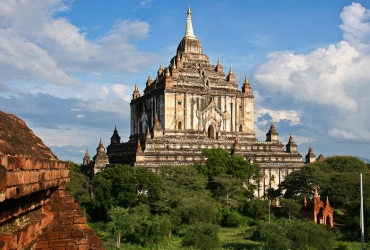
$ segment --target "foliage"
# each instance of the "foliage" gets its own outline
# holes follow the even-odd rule
[[[198,165],[198,170],[202,173],[208,176],[212,177],[227,174],[243,180],[248,181],[253,177],[258,174],[258,168],[242,158],[241,156],[236,155],[230,156],[229,152],[224,149],[218,148],[213,149],[204,149],[201,154],[207,158],[206,163]]]
[[[81,172],[80,165],[75,163],[71,161],[69,161],[70,165],[70,170],[76,173],[80,173]]]
[[[343,217],[343,222],[345,225],[345,227],[341,228],[346,240],[355,241],[361,239],[360,220],[360,201],[359,201],[351,203],[348,207],[347,205],[347,210],[344,216]],[[370,198],[368,197],[364,199],[364,217],[365,235],[365,239],[367,239],[367,242],[370,237]]]
[[[151,218],[151,220],[146,221],[144,226],[145,228],[144,233],[145,231],[145,241],[143,242],[150,243],[159,243],[170,237],[171,235],[172,224],[170,219],[169,216],[163,215],[156,215]]]
[[[227,227],[239,227],[241,223],[241,216],[235,211],[228,211],[223,217],[222,222],[222,226]]]
[[[280,201],[280,204],[285,210],[289,220],[292,218],[299,218],[300,216],[300,210],[302,206],[293,200],[289,199],[285,199]]]
[[[122,236],[123,237],[125,237],[132,233],[133,233],[134,230],[132,221],[127,209],[125,209],[121,207],[114,207],[108,211],[108,215],[110,219],[111,220],[109,224],[111,227],[116,237],[116,245],[118,249],[120,248],[120,244]]]
[[[219,210],[217,204],[213,199],[205,197],[196,197],[192,198],[185,198],[178,203],[177,212],[181,219],[182,223],[192,224],[200,222],[207,223],[214,223],[219,221]]]
[[[255,231],[254,238],[259,241],[263,242],[268,249],[275,249],[277,250],[282,249],[292,249],[311,250],[318,249],[316,250],[334,249],[335,243],[335,234],[331,230],[324,226],[315,224],[313,222],[289,221],[283,220],[275,223],[269,223],[267,222],[259,224],[258,229]]]
[[[158,173],[161,178],[163,183],[162,188],[162,194],[161,198],[157,203],[153,204],[152,208],[158,213],[167,212],[167,213],[176,208],[183,199],[195,197],[208,197],[209,193],[206,189],[207,181],[207,177],[200,174],[198,172],[193,166],[179,166],[173,167],[169,166],[161,167],[161,171]]]
[[[220,242],[217,234],[218,230],[217,226],[210,224],[198,223],[189,228],[189,229],[185,236],[183,238],[182,242],[182,246],[189,247],[193,247],[197,249],[205,250],[214,249],[220,246]]]
[[[321,190],[328,185],[327,181],[328,175],[331,172],[329,167],[326,163],[322,162],[314,162],[304,166],[299,170],[291,172],[280,185],[280,190],[286,190],[283,197],[286,199],[294,199],[301,198],[302,201],[304,196],[311,196],[313,193],[315,187],[319,187]]]
[[[259,169],[258,167],[251,164],[240,156],[237,155],[231,156],[228,151],[220,148],[214,149],[204,149],[202,153],[207,159],[205,163],[197,165],[198,172],[205,174],[208,178],[209,183],[207,187],[212,193],[213,197],[225,204],[226,208],[237,208],[242,200],[253,197],[253,193],[255,186],[251,184],[251,180],[258,177]]]
[[[222,175],[210,178],[210,181],[208,185],[209,190],[212,192],[214,198],[215,198],[225,205],[228,209],[234,208],[234,209],[238,208],[239,204],[248,198],[254,197],[251,192],[242,180],[231,175],[224,174]]]
[[[157,174],[146,168],[133,168],[129,166],[116,165],[118,166],[106,168],[95,176],[92,181],[95,196],[94,205],[101,212],[106,214],[111,207],[118,206],[127,208],[141,204],[152,204],[157,201],[158,201],[161,196],[162,184],[162,180]]]
[[[71,169],[70,170],[70,181],[67,185],[67,190],[69,190],[77,203],[84,205],[90,202],[91,201],[89,191],[90,185],[88,180],[86,176],[80,173],[80,169],[76,163],[70,162]]]
[[[242,208],[242,213],[255,219],[260,219],[265,215],[268,213],[268,209],[269,205],[267,200],[264,200],[256,198],[257,199],[252,199],[246,202]]]
[[[230,159],[230,155],[229,152],[223,149],[219,148],[214,148],[216,149],[205,149],[202,151],[202,155],[207,158],[206,162],[204,164],[200,165],[199,166],[199,171],[208,176],[217,176],[222,174],[226,174],[228,169]]]
[[[332,156],[334,157],[329,157],[323,162],[318,162],[307,164],[299,170],[291,173],[287,177],[281,184],[280,188],[286,190],[283,198],[291,199],[295,199],[299,198],[302,202],[304,196],[311,197],[315,187],[319,187],[320,196],[324,197],[328,196],[333,207],[340,207],[345,206],[359,199],[359,173],[366,173],[363,177],[364,191],[370,191],[370,170],[364,162],[355,157],[347,156]]]
[[[95,176],[92,182],[95,196],[90,206],[103,222],[92,224],[103,241],[113,241],[119,225],[114,225],[111,209],[119,207],[124,210],[125,221],[130,224],[126,231],[121,231],[121,248],[132,249],[206,249],[221,247],[225,249],[306,249],[325,249],[329,246],[351,249],[351,244],[332,243],[335,239],[331,231],[322,226],[311,223],[295,221],[304,195],[311,196],[315,186],[319,186],[319,192],[323,198],[329,194],[330,205],[336,209],[340,204],[343,214],[334,218],[345,225],[343,232],[346,240],[359,240],[359,198],[358,171],[363,172],[365,201],[365,225],[370,225],[370,199],[367,190],[370,186],[368,180],[369,167],[350,157],[330,157],[324,162],[318,162],[306,165],[299,171],[292,172],[286,179],[280,189],[268,191],[268,197],[279,197],[283,188],[287,188],[280,208],[272,209],[271,224],[256,222],[266,217],[268,210],[268,200],[254,199],[252,195],[254,187],[251,180],[258,177],[258,168],[237,155],[231,156],[221,149],[203,151],[208,161],[191,166],[161,167],[158,174],[146,169],[121,166],[106,169]],[[285,218],[276,222],[274,214]],[[217,236],[222,238],[222,245],[216,236],[219,229],[222,233]],[[250,241],[251,234],[258,242]],[[115,247],[111,242],[106,249]],[[319,242],[325,247],[318,247]],[[324,243],[321,235],[326,238]],[[78,181],[80,185],[84,181]]]

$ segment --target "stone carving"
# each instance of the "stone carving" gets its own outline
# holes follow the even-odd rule
[[[213,98],[211,101],[208,106],[207,106],[202,110],[197,110],[196,113],[197,116],[200,121],[201,126],[202,124],[202,129],[200,129],[204,132],[209,125],[213,124],[217,132],[219,131],[222,124],[222,122],[225,118],[225,112],[222,112],[218,107]]]
[[[144,108],[140,119],[142,130],[141,128],[141,133],[145,133],[146,129],[148,125],[148,118],[145,111],[145,106]]]

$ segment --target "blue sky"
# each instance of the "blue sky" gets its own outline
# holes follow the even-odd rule
[[[25,121],[28,125],[60,159],[81,163],[86,147],[94,155],[100,139],[108,146],[115,124],[123,141],[127,141],[129,136],[129,104],[135,83],[143,90],[148,74],[155,75],[160,63],[167,66],[185,32],[186,14],[189,1],[149,0],[65,0],[45,0],[33,1],[2,0],[0,4],[0,110],[16,115]],[[305,155],[311,142],[316,155],[354,155],[370,158],[370,96],[370,3],[366,1],[355,2],[340,0],[315,1],[310,0],[252,1],[203,0],[190,2],[194,32],[202,44],[204,53],[209,56],[211,63],[216,64],[219,57],[226,71],[231,65],[240,87],[244,77],[248,74],[255,97],[255,131],[258,139],[263,140],[272,119],[275,123],[281,141],[285,144],[292,132],[300,152]]]

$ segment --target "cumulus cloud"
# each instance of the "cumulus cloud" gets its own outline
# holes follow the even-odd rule
[[[331,130],[330,128],[328,132],[330,136],[334,138],[348,140],[353,140],[358,138],[353,134],[344,130],[343,130],[336,128],[332,128]]]
[[[0,2],[0,73],[2,81],[35,81],[60,85],[68,85],[81,83],[71,74],[88,74],[94,72],[105,72],[128,73],[138,72],[158,59],[155,54],[140,51],[128,42],[147,38],[149,30],[148,23],[140,21],[118,20],[106,34],[94,40],[88,40],[84,32],[65,18],[56,17],[56,14],[69,9],[64,0],[18,1],[5,0]]]
[[[129,102],[131,100],[132,96],[127,93],[129,93],[131,92],[129,88],[126,86],[122,84],[114,84],[112,88],[114,92],[118,95],[120,99],[125,100],[127,102]]]
[[[345,7],[340,15],[342,22],[340,26],[343,32],[343,40],[323,48],[318,48],[307,54],[297,54],[292,51],[278,51],[267,54],[268,61],[257,66],[254,71],[254,77],[268,92],[276,94],[281,93],[294,99],[297,104],[304,105],[314,104],[316,110],[307,110],[311,112],[322,110],[316,117],[326,119],[326,127],[327,135],[334,139],[342,138],[344,140],[361,140],[365,139],[359,134],[369,131],[368,123],[370,118],[368,93],[370,93],[370,73],[369,69],[370,61],[370,12],[358,3],[354,3]]]
[[[293,110],[277,110],[277,111],[265,108],[256,108],[255,111],[255,115],[256,119],[257,119],[264,116],[264,115],[268,115],[272,119],[269,121],[265,119],[264,119],[260,122],[265,125],[268,123],[271,123],[271,121],[276,122],[280,122],[278,121],[284,120],[288,121],[291,125],[296,125],[300,123],[300,117],[297,111]]]

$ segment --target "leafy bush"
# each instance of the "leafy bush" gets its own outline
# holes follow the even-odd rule
[[[227,227],[233,227],[231,228],[239,227],[241,223],[241,216],[236,212],[232,212],[234,211],[230,212],[225,215],[224,216],[222,222],[222,226]]]
[[[267,214],[269,205],[267,200],[256,199],[252,199],[252,200],[246,202],[243,207],[242,209],[242,213],[253,218],[258,220],[259,219],[263,218],[263,216]]]
[[[198,222],[209,223],[215,222],[219,222],[218,218],[219,210],[216,202],[212,199],[205,197],[196,197],[192,198],[188,198],[181,200],[177,208],[178,213],[182,219],[183,222],[189,224],[193,224]]]
[[[197,223],[190,227],[188,231],[185,235],[182,241],[182,246],[187,247],[193,247],[197,249],[206,250],[212,249],[216,248],[220,246],[220,242],[217,234],[218,230],[217,226],[211,224]]]
[[[310,222],[292,221],[283,220],[273,223],[264,222],[259,225],[253,236],[255,240],[263,242],[268,249],[284,250],[287,249],[317,250],[334,249],[335,241],[335,234],[329,229],[327,227]]]
[[[146,222],[144,228],[145,226],[145,242],[152,243],[159,243],[170,237],[171,233],[171,229],[172,227],[171,222],[168,216],[163,216],[156,215],[152,217],[152,219]]]

